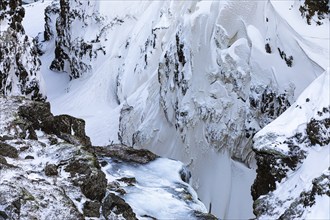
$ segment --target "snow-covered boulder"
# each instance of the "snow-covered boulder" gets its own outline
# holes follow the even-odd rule
[[[258,219],[329,219],[330,188],[330,182],[329,178],[330,166],[329,162],[330,156],[330,75],[328,70],[320,76],[304,91],[293,105],[277,119],[256,134],[253,147],[256,154],[257,163],[258,167],[257,172],[257,177],[252,187],[252,193],[254,200],[254,212]]]

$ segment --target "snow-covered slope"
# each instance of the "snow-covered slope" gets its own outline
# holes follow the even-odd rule
[[[254,146],[258,167],[257,171],[258,175],[252,188],[252,192],[255,200],[254,205],[254,212],[259,219],[329,219],[330,187],[329,181],[330,161],[330,83],[330,76],[329,69],[319,77],[305,90],[291,107],[277,119],[256,134]]]
[[[85,119],[87,124],[87,132],[91,137],[94,144],[122,143],[139,148],[147,148],[161,155],[181,160],[191,168],[193,174],[192,185],[197,190],[202,201],[208,206],[212,207],[212,212],[223,218],[253,218],[250,190],[254,177],[254,170],[245,166],[253,166],[254,154],[251,150],[252,136],[263,127],[284,112],[306,87],[329,66],[329,20],[325,19],[322,25],[308,24],[299,12],[300,3],[296,1],[116,1],[100,1],[87,8],[88,1],[70,1],[69,6],[82,4],[70,19],[79,25],[80,30],[76,32],[77,26],[65,25],[55,27],[54,19],[48,27],[53,28],[54,38],[40,44],[45,53],[42,58],[43,68],[51,66],[54,56],[46,53],[53,48],[68,53],[80,62],[88,63],[88,71],[78,65],[73,68],[64,60],[68,68],[58,68],[66,71],[71,78],[80,77],[65,85],[66,79],[45,69],[43,73],[52,92],[49,96],[55,114],[68,113]],[[92,51],[102,48],[92,60],[81,48],[81,38],[87,45],[92,45]],[[27,21],[32,19],[34,13],[42,13],[33,7],[27,7]],[[64,3],[60,1],[59,21],[66,18]],[[96,13],[102,17],[102,25],[91,20]],[[49,18],[56,19],[56,13],[51,12]],[[95,44],[98,35],[100,40]],[[236,207],[242,207],[238,212]]]

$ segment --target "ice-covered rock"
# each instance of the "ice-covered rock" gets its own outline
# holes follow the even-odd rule
[[[114,145],[105,147],[97,147],[92,150],[98,155],[103,172],[107,174],[108,184],[108,188],[110,191],[109,197],[114,197],[116,194],[127,202],[131,206],[133,211],[137,214],[137,219],[211,219],[217,219],[212,215],[207,213],[207,210],[202,202],[198,198],[197,194],[189,184],[190,177],[186,177],[181,174],[188,170],[181,162],[159,157],[147,150],[138,150],[122,145]],[[122,216],[129,216],[132,211],[124,206],[120,208],[127,213]]]

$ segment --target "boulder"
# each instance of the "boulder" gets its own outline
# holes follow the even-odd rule
[[[86,217],[94,217],[99,218],[100,216],[100,209],[101,205],[100,202],[96,201],[89,201],[85,202],[83,209],[83,212]]]
[[[57,166],[54,164],[47,164],[45,168],[45,175],[48,176],[54,176],[58,175]]]
[[[107,181],[104,173],[95,166],[95,164],[91,164],[91,161],[85,160],[74,160],[69,163],[69,164],[65,169],[66,172],[70,172],[71,177],[76,178],[75,184],[80,186],[81,189],[83,194],[88,198],[92,200],[96,200],[101,201],[105,195],[107,185]]]
[[[102,171],[98,170],[96,170],[96,171],[86,178],[84,180],[81,186],[81,189],[84,195],[88,198],[94,200],[102,201],[102,200],[105,195],[107,185],[107,181],[105,175]]]
[[[137,219],[135,214],[130,206],[123,199],[116,195],[112,193],[109,193],[104,200],[102,206],[102,212],[106,219],[112,219],[107,217],[112,213],[118,215],[122,214],[124,218],[129,220],[133,220]]]
[[[10,145],[3,142],[0,142],[0,155],[7,157],[13,158],[17,158],[18,156],[18,150],[14,147]]]

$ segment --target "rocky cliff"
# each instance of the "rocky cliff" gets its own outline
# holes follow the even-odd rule
[[[46,96],[42,78],[40,71],[40,67],[41,63],[38,57],[37,49],[32,38],[25,34],[24,28],[22,25],[22,21],[25,15],[25,11],[22,5],[22,0],[5,0],[0,2],[0,23],[1,27],[0,32],[0,94],[5,95],[22,95],[35,100],[45,100]]]
[[[163,218],[175,218],[181,216],[188,216],[193,219],[216,219],[213,215],[207,214],[205,206],[197,199],[197,195],[187,183],[190,177],[189,171],[179,162],[159,157],[146,150],[138,150],[125,146],[92,147],[89,139],[85,133],[85,121],[66,115],[53,116],[50,110],[50,103],[30,101],[22,97],[6,97],[0,96],[0,110],[1,114],[0,131],[0,219],[89,219],[93,218],[110,219],[135,219],[144,217]],[[138,206],[136,200],[145,197],[153,199],[166,195],[168,198],[161,203],[165,212],[160,215],[153,206]],[[156,185],[152,183],[158,178],[146,178],[158,171],[162,177],[162,182]],[[170,213],[171,203],[176,204],[177,211]],[[161,166],[172,167],[168,169]],[[169,207],[163,206],[169,203]]]
[[[254,146],[258,166],[256,179],[252,187],[252,193],[254,200],[254,212],[259,219],[268,219],[272,218],[281,219],[329,219],[329,212],[326,211],[330,200],[329,164],[330,130],[330,105],[329,70],[317,79],[306,89],[292,106],[278,118],[256,134]]]

